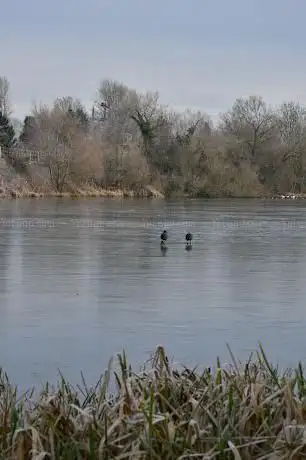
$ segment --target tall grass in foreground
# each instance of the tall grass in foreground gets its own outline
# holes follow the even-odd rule
[[[111,365],[95,387],[88,388],[84,379],[82,387],[73,388],[63,377],[55,390],[46,385],[38,397],[29,393],[18,399],[16,389],[10,384],[6,375],[1,371],[0,379],[0,459],[72,460],[117,459],[234,459],[267,459],[272,460],[289,459],[296,460],[306,458],[306,381],[300,363],[295,371],[281,373],[270,365],[262,348],[243,365],[232,358],[232,364],[223,368],[218,359],[215,371],[208,368],[201,373],[192,369],[177,370],[172,368],[163,348],[159,346],[152,360],[136,376],[129,367],[125,353],[118,356],[119,371],[111,370]],[[112,396],[108,389],[111,376],[115,378],[117,390]]]

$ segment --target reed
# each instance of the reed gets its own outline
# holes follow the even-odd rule
[[[50,190],[42,190],[37,187],[32,187],[27,184],[17,188],[0,188],[0,198],[8,199],[9,198],[19,199],[26,198],[72,198],[98,198],[98,197],[119,199],[126,198],[165,198],[162,194],[156,190],[148,187],[137,191],[126,189],[107,189],[90,186],[86,186],[82,188],[75,188],[71,191],[57,192]]]
[[[50,459],[55,460],[134,459],[165,460],[169,459],[272,460],[290,459],[297,460],[306,458],[306,382],[300,362],[295,370],[280,371],[269,363],[262,346],[245,363],[237,362],[231,353],[232,363],[223,367],[218,359],[216,369],[207,368],[202,372],[187,368],[177,369],[172,366],[163,348],[158,347],[152,359],[137,373],[133,372],[124,352],[118,356],[118,367],[113,369],[111,361],[108,369],[94,387],[89,387],[84,380],[82,386],[73,387],[63,377],[54,389],[47,384],[39,395],[29,392],[20,397],[4,372],[0,372],[0,458],[7,460]],[[110,379],[115,378],[116,388],[111,394]]]

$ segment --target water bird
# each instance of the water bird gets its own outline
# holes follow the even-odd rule
[[[166,248],[166,244],[168,237],[168,235],[167,230],[165,230],[161,233],[160,237],[161,241],[161,249]]]
[[[191,246],[193,237],[191,233],[189,232],[188,232],[185,237],[186,241],[186,245],[188,246]]]

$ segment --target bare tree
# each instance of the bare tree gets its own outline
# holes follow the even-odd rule
[[[301,191],[304,187],[306,168],[306,110],[299,103],[292,102],[283,103],[278,110],[277,123],[280,139],[280,149],[281,157],[285,170],[282,172],[286,175],[291,177],[291,191]]]
[[[64,144],[56,143],[53,149],[46,153],[45,160],[45,164],[48,168],[50,176],[50,180],[52,185],[57,192],[63,192],[65,186],[70,174],[70,169],[72,153],[70,149],[66,146]]]
[[[48,172],[50,183],[55,190],[62,192],[65,188],[89,182],[92,180],[101,180],[103,173],[103,148],[100,137],[90,130],[84,130],[77,117],[71,115],[70,109],[77,114],[79,109],[84,110],[79,101],[71,98],[62,98],[56,100],[51,108],[44,106],[33,108],[33,120],[31,132],[31,147],[40,152],[40,165],[45,167]]]
[[[159,155],[161,144],[164,144],[169,132],[169,124],[164,109],[160,106],[158,93],[151,93],[141,94],[117,81],[103,80],[100,86],[97,99],[95,103],[95,118],[98,123],[101,134],[103,140],[117,147],[113,149],[114,155],[117,155],[118,147],[121,152],[125,147],[127,138],[129,139],[129,143],[142,145],[142,153],[152,165],[154,162],[154,157],[157,151],[157,144],[159,147]]]
[[[280,107],[278,111],[277,118],[277,126],[279,130],[280,137],[282,144],[291,150],[295,150],[296,148],[300,146],[303,139],[303,135],[305,131],[306,123],[306,110],[298,103],[292,102],[283,103]]]
[[[56,191],[61,192],[64,190],[70,175],[70,170],[73,152],[73,142],[76,131],[74,123],[64,111],[56,105],[51,109],[44,107],[34,109],[35,121],[33,125],[32,138],[31,145],[40,152],[40,163],[48,169],[50,182],[52,186]]]
[[[185,110],[183,113],[177,114],[175,122],[176,140],[181,144],[190,144],[192,137],[196,134],[204,135],[209,135],[211,131],[211,123],[207,115],[199,111]]]
[[[144,95],[139,95],[134,105],[129,108],[130,115],[131,119],[135,122],[139,129],[142,136],[144,147],[144,151],[145,155],[149,155],[150,148],[153,142],[156,135],[158,129],[163,123],[163,118],[162,113],[158,105],[158,101],[159,97],[158,93],[149,93],[149,92]]]
[[[11,112],[10,95],[10,85],[8,80],[6,76],[1,76],[0,79],[0,112],[4,115],[8,117],[11,115],[12,111]]]
[[[95,112],[97,117],[103,120],[109,115],[115,112],[119,109],[124,105],[129,104],[133,92],[136,97],[136,92],[130,89],[122,83],[114,80],[104,79],[99,86],[98,91],[97,97],[95,103]],[[112,110],[111,113],[107,111]]]
[[[111,142],[120,145],[124,140],[126,135],[129,134],[136,141],[138,140],[139,134],[130,117],[130,110],[135,104],[138,97],[136,91],[131,89],[119,82],[110,80],[103,80],[100,85],[94,107],[94,120],[101,134],[102,138],[107,142]]]
[[[66,96],[64,97],[58,98],[54,101],[53,108],[56,110],[60,110],[64,113],[66,113],[70,110],[74,111],[74,112],[81,109],[81,110],[85,110],[84,106],[83,105],[79,99],[71,97],[72,96]]]
[[[275,118],[272,110],[268,108],[266,104],[262,98],[257,96],[251,96],[247,99],[237,99],[231,110],[221,115],[221,122],[220,129],[226,133],[233,135],[240,141],[244,143],[248,146],[251,161],[254,162],[256,155],[263,144],[270,140],[275,126]]]

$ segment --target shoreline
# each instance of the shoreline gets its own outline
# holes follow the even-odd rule
[[[47,384],[35,399],[31,391],[18,398],[16,388],[9,381],[4,371],[0,371],[0,458],[7,458],[29,460],[35,457],[42,459],[72,458],[93,459],[112,458],[129,459],[166,458],[170,460],[197,458],[237,460],[250,459],[277,459],[284,458],[301,459],[300,453],[305,452],[306,420],[305,406],[306,382],[301,363],[294,370],[289,369],[281,373],[268,360],[261,345],[259,350],[244,363],[237,361],[230,350],[231,364],[222,365],[217,357],[216,367],[207,367],[203,370],[173,367],[162,345],[158,346],[154,355],[139,372],[134,372],[129,365],[125,351],[117,356],[117,367],[113,369],[111,360],[108,368],[95,386],[88,387],[84,381],[82,387],[74,387],[62,377],[55,388]],[[110,393],[110,383],[113,379],[118,389]]]
[[[97,188],[79,189],[72,191],[57,192],[53,191],[47,192],[33,190],[29,188],[23,189],[0,190],[0,199],[38,199],[61,198],[73,199],[86,198],[111,198],[115,199],[130,198],[159,199],[163,199],[166,197],[160,192],[153,188],[144,189],[139,192],[125,189],[111,189]]]
[[[12,189],[8,188],[0,188],[0,199],[39,199],[62,198],[72,199],[89,198],[129,199],[160,199],[165,200],[170,199],[181,200],[179,199],[192,200],[221,200],[245,199],[299,201],[306,199],[306,194],[297,194],[289,193],[272,195],[274,194],[235,195],[231,196],[227,195],[201,195],[177,194],[167,196],[154,187],[148,186],[139,191],[129,189],[109,188],[94,188],[78,189],[71,191],[58,192],[52,191],[40,191],[28,187]]]

